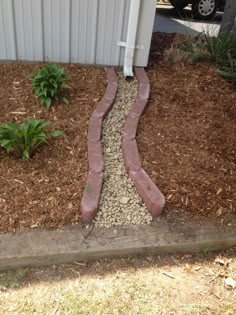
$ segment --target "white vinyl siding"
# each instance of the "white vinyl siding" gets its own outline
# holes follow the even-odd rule
[[[130,6],[130,0],[0,0],[0,60],[11,60],[55,62],[108,65],[123,65],[124,59],[124,47],[117,46],[117,42],[126,40],[127,29]],[[136,51],[135,58],[135,64],[138,66],[146,66],[148,58],[155,11],[156,0],[141,0],[141,6],[137,40],[137,44],[143,45],[144,49]]]

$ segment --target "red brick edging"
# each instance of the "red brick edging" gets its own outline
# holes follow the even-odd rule
[[[97,106],[91,117],[89,122],[88,133],[88,159],[89,167],[87,179],[81,202],[80,209],[82,220],[86,222],[92,221],[95,217],[98,209],[99,203],[103,180],[104,163],[103,159],[102,150],[101,140],[102,130],[102,124],[104,119],[111,109],[116,96],[118,86],[116,73],[114,68],[105,68],[106,73],[107,77],[108,83],[104,96]]]
[[[138,95],[135,102],[128,115],[124,129],[122,143],[122,149],[126,170],[129,176],[132,180],[139,194],[143,200],[153,217],[159,216],[162,212],[165,205],[165,197],[151,179],[142,167],[137,144],[136,139],[136,135],[139,122],[141,116],[148,102],[150,91],[150,85],[149,80],[144,69],[142,68],[135,68],[135,74],[139,84]]]

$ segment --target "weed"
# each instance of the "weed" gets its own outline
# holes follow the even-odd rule
[[[31,119],[21,124],[9,123],[11,124],[5,124],[0,126],[0,144],[8,153],[15,152],[19,155],[25,160],[31,158],[36,149],[42,144],[47,142],[47,138],[50,136],[55,137],[65,135],[62,131],[49,132],[44,129],[49,126],[49,122],[39,120]]]
[[[189,315],[195,315],[210,314],[210,312],[207,306],[206,305],[198,304],[187,304],[183,306],[183,308],[184,314]]]
[[[233,304],[229,303],[222,303],[221,308],[221,314],[228,315],[233,315],[235,314],[235,310]]]
[[[78,315],[80,314],[82,315],[88,313],[94,311],[94,305],[87,299],[81,296],[76,296],[75,294],[71,293],[67,293],[64,297],[62,304],[62,309],[64,314]],[[94,314],[98,314],[98,313],[96,308],[96,311]]]
[[[209,252],[208,248],[202,248],[200,251],[201,255],[204,257],[208,257],[209,253]]]
[[[191,56],[192,55],[188,52],[180,49],[176,46],[172,44],[170,48],[169,48],[164,51],[164,62],[171,64],[171,65],[179,63],[186,63],[190,62]]]
[[[41,69],[37,73],[33,73],[27,76],[33,78],[33,87],[35,90],[36,96],[40,99],[42,104],[46,106],[47,110],[51,107],[53,99],[57,101],[60,99],[68,106],[69,102],[67,98],[61,96],[60,94],[63,89],[69,88],[69,85],[66,83],[69,77],[65,72],[63,68],[60,68],[53,64],[47,64]]]
[[[26,269],[23,270],[11,271],[3,273],[0,274],[0,291],[4,291],[8,289],[18,288],[25,280],[28,274],[28,270]]]
[[[94,314],[98,315],[109,314],[118,314],[122,315],[131,314],[138,314],[142,315],[147,314],[152,314],[153,308],[154,307],[146,303],[146,298],[150,292],[142,285],[132,284],[127,286],[125,290],[113,288],[112,290],[100,289],[89,298],[82,293],[81,294],[77,291],[76,293],[72,292],[71,291],[65,294],[60,304],[61,308],[63,314],[77,315]],[[137,304],[133,301],[138,301],[138,306]]]

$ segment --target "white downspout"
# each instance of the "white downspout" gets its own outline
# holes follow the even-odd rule
[[[132,77],[134,76],[133,71],[133,63],[135,47],[136,43],[136,39],[138,23],[140,6],[140,0],[131,0],[130,8],[128,25],[127,34],[126,45],[125,52],[124,67],[123,71],[124,73],[124,77]]]

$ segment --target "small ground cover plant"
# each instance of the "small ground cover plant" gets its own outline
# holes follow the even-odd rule
[[[43,121],[34,119],[30,119],[24,123],[20,124],[11,123],[7,124],[0,125],[0,146],[4,148],[8,153],[14,152],[24,160],[30,159],[33,155],[36,149],[42,144],[47,142],[48,137],[55,137],[64,135],[63,131],[59,131],[50,132],[45,129],[49,126],[49,121]]]
[[[60,100],[68,106],[69,102],[67,98],[61,95],[62,90],[70,88],[67,82],[70,76],[66,74],[64,69],[59,67],[54,64],[48,64],[38,71],[38,72],[30,74],[28,77],[33,77],[33,87],[35,91],[36,95],[40,100],[42,104],[46,106],[47,109],[50,109],[53,100],[57,101]]]

